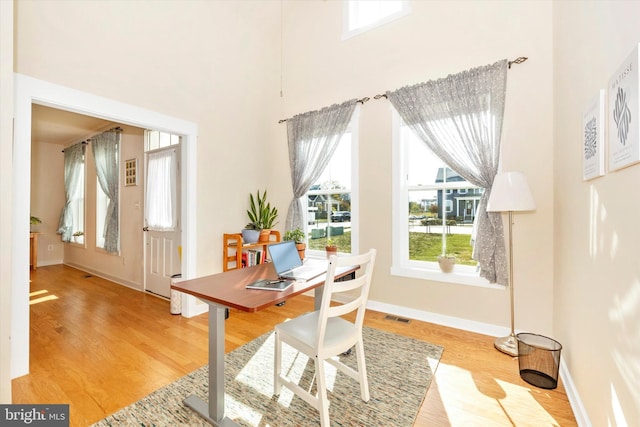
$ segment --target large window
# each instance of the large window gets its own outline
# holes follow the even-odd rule
[[[409,127],[404,125],[396,112],[395,117],[394,160],[394,269],[395,273],[412,277],[426,277],[425,273],[441,274],[437,258],[442,255],[455,255],[456,262],[455,276],[468,275],[472,283],[477,276],[477,263],[472,257],[472,237],[473,225],[483,189],[469,183],[455,171],[447,167],[414,133]],[[449,279],[443,281],[466,281],[443,274]]]
[[[96,247],[101,248],[105,248],[105,224],[107,212],[107,208],[109,203],[109,198],[102,189],[100,185],[99,181],[96,177],[96,243]]]
[[[409,0],[343,0],[344,7],[343,18],[343,40],[404,16],[410,13],[410,9]]]
[[[329,164],[325,169],[321,176],[310,188],[306,195],[307,203],[307,234],[309,238],[308,249],[312,255],[315,250],[317,256],[324,255],[325,247],[329,239],[337,245],[339,252],[351,253],[355,245],[355,237],[357,233],[355,225],[357,221],[354,196],[355,196],[354,162],[357,158],[354,154],[356,147],[356,138],[353,132],[346,132],[342,138]]]
[[[76,196],[71,200],[70,205],[73,221],[72,232],[74,237],[72,241],[83,245],[84,241],[85,208],[85,186],[84,182],[85,178],[85,157],[83,153],[82,158],[82,162],[79,167],[80,171],[78,175],[77,188],[74,192]]]
[[[64,154],[64,182],[66,202],[62,210],[57,233],[60,234],[63,242],[69,242],[84,243],[85,205],[85,147],[81,142],[68,147],[63,150]]]

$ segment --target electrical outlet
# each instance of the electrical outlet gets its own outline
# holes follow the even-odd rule
[[[47,246],[47,250],[49,251],[53,251],[54,249],[54,245],[50,244]]]

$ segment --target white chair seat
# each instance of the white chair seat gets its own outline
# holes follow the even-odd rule
[[[323,354],[318,355],[322,358],[326,353],[330,357],[345,352],[353,346],[359,338],[357,328],[353,323],[339,317],[327,319],[327,328],[321,350]],[[296,340],[302,345],[312,349],[317,341],[317,326],[319,318],[319,312],[315,311],[285,322],[276,326],[281,338],[285,341],[292,340]],[[286,334],[286,338],[282,337]]]
[[[281,386],[285,386],[319,411],[321,427],[329,427],[329,405],[324,367],[324,362],[329,363],[360,383],[361,397],[365,402],[369,400],[369,393],[366,369],[362,329],[376,252],[374,248],[365,254],[341,257],[331,256],[320,310],[309,313],[275,326],[275,349],[274,394],[279,395]],[[282,374],[282,342],[313,358],[316,370],[317,394],[313,395]],[[335,281],[336,267],[360,265],[360,274],[349,280]],[[357,370],[352,369],[335,357],[354,347],[357,360]],[[331,305],[332,296],[338,293],[343,293],[352,299],[345,303]],[[355,322],[349,321],[340,316],[356,311]]]

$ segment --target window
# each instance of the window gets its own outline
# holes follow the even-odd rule
[[[101,248],[112,254],[118,254],[120,249],[119,217],[120,159],[120,129],[113,129],[92,137],[92,150],[96,167],[96,247]]]
[[[99,178],[96,178],[96,247],[104,248],[105,244],[105,224],[107,212],[107,207],[109,203],[109,198],[102,189],[99,182]]]
[[[343,0],[343,39],[346,39],[402,17],[410,13],[410,6],[408,0]]]
[[[395,129],[394,144],[394,243],[392,272],[399,275],[460,283],[479,284],[489,283],[477,275],[477,262],[471,258],[472,253],[471,236],[475,215],[483,189],[473,185],[443,163],[413,132],[409,127],[404,125],[398,115],[394,112]],[[457,264],[455,273],[444,274],[439,271],[438,256],[443,254],[455,254]]]
[[[84,183],[85,177],[85,157],[83,153],[81,165],[79,165],[80,170],[78,174],[77,189],[74,191],[75,197],[71,200],[70,207],[72,213],[73,223],[72,230],[74,238],[72,241],[81,244],[85,243],[84,242],[85,205],[85,187]]]
[[[338,252],[350,253],[355,246],[357,230],[355,212],[355,193],[354,162],[356,158],[356,141],[355,132],[347,132],[343,136],[330,162],[319,179],[312,185],[306,195],[308,209],[307,214],[307,234],[309,238],[308,250],[310,255],[325,256],[325,246],[329,238],[338,246]]]
[[[180,144],[180,136],[166,132],[151,130],[146,130],[145,132],[144,151],[147,152]]]
[[[180,142],[180,136],[156,131],[145,131],[146,166],[147,174],[145,197],[145,224],[149,229],[157,231],[174,231],[178,225],[177,205],[178,206],[176,185],[178,169],[178,161],[177,148]],[[160,134],[160,139],[169,144],[162,147],[173,146],[169,148],[153,149],[148,148],[155,145],[150,144],[150,136]]]
[[[83,143],[78,143],[64,149],[64,182],[66,202],[62,210],[57,233],[61,235],[62,242],[69,242],[84,243],[85,205],[85,147]]]

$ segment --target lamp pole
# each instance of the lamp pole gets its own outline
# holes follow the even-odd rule
[[[514,356],[518,356],[517,341],[515,336],[514,319],[514,298],[513,265],[513,250],[512,237],[513,211],[508,211],[509,217],[509,283],[508,281],[510,296],[510,335],[506,337],[497,338],[494,343],[495,348],[502,352]]]
[[[495,176],[492,186],[487,207],[487,212],[508,212],[509,216],[509,272],[508,283],[510,296],[510,333],[508,336],[496,339],[494,343],[496,349],[504,353],[514,356],[518,356],[517,339],[515,335],[514,320],[514,291],[513,268],[513,211],[530,211],[535,210],[535,203],[531,194],[529,187],[523,174],[519,172],[503,172]]]

